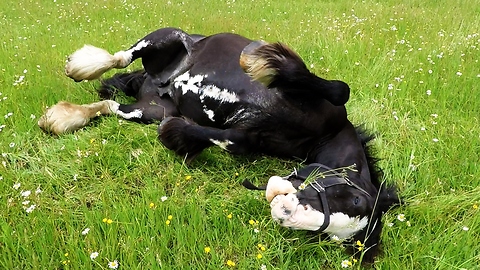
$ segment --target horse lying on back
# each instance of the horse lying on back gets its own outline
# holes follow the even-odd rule
[[[257,153],[280,157],[305,159],[307,166],[285,177],[271,176],[266,187],[266,197],[270,205],[273,219],[284,227],[327,234],[332,238],[363,243],[363,260],[372,261],[377,252],[382,226],[381,215],[399,201],[394,188],[381,183],[378,169],[367,145],[372,138],[354,127],[348,119],[344,104],[348,101],[350,92],[348,85],[341,81],[323,79],[311,73],[298,55],[283,44],[253,41],[238,35],[225,33],[210,36],[190,35],[176,28],[164,28],[153,32],[141,39],[127,50],[111,54],[102,49],[87,45],[71,55],[65,69],[67,75],[76,81],[97,79],[105,72],[113,68],[123,69],[140,57],[145,70],[117,74],[103,82],[98,93],[107,100],[81,106],[62,101],[48,110],[39,121],[40,128],[56,134],[74,131],[88,124],[90,119],[100,115],[114,114],[126,119],[144,123],[161,122],[158,129],[158,138],[166,147],[191,160],[206,148],[216,145],[233,154]],[[119,90],[137,99],[134,104],[120,104],[110,98]]]

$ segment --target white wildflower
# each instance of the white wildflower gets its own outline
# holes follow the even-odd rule
[[[37,207],[35,206],[37,205],[33,204],[25,210],[28,214],[29,213],[33,212],[33,210]]]
[[[21,192],[21,196],[27,198],[25,197],[29,197],[31,195],[31,191],[29,190],[25,191],[23,191]]]
[[[90,258],[93,260],[97,258],[99,254],[98,252],[93,252],[90,254]]]

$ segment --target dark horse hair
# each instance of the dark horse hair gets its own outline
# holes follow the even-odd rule
[[[381,219],[383,214],[393,207],[397,207],[401,202],[395,186],[382,181],[384,174],[378,163],[381,159],[377,157],[375,148],[371,144],[376,137],[374,134],[367,132],[364,126],[357,126],[356,131],[364,151],[370,174],[372,184],[376,187],[378,191],[374,210],[371,215],[369,224],[364,230],[355,236],[354,241],[358,240],[366,246],[371,248],[371,250],[365,250],[362,259],[367,262],[373,262],[375,257],[381,250],[379,249],[381,233],[383,227]],[[349,251],[354,254],[362,250],[353,243],[350,247]]]

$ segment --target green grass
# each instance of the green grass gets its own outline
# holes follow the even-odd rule
[[[0,55],[0,154],[0,269],[106,269],[110,261],[118,260],[120,269],[227,269],[227,260],[235,261],[234,269],[260,269],[263,264],[269,269],[341,269],[341,261],[352,259],[338,245],[312,237],[305,233],[280,228],[271,221],[269,207],[262,194],[245,190],[239,185],[245,178],[264,184],[270,175],[288,173],[299,163],[263,157],[233,157],[217,149],[208,149],[189,165],[162,146],[156,139],[156,126],[122,122],[114,117],[101,118],[76,134],[54,137],[42,133],[35,123],[46,108],[61,100],[79,103],[98,101],[95,89],[99,82],[75,83],[64,76],[63,67],[68,55],[86,43],[101,47],[113,52],[126,48],[138,39],[159,27],[174,26],[195,33],[235,32],[255,39],[284,42],[297,51],[316,74],[331,79],[343,79],[352,89],[351,101],[347,104],[351,120],[378,133],[375,144],[387,182],[397,184],[405,204],[384,216],[383,252],[374,266],[378,269],[478,269],[480,262],[480,179],[478,156],[480,149],[480,1],[324,1],[206,1],[53,1],[36,1],[0,2],[2,35]],[[24,209],[34,203],[36,207],[30,214]],[[94,261],[89,258],[92,252],[100,253]],[[22,197],[21,191],[32,191],[27,198]],[[404,222],[396,218],[401,213],[405,216]],[[89,234],[81,235],[85,228],[90,228]],[[130,69],[140,68],[140,63],[135,63]],[[358,262],[352,267],[361,268]]]

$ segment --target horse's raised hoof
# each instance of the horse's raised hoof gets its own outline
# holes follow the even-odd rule
[[[186,157],[187,162],[191,161],[207,147],[213,144],[209,141],[205,141],[198,138],[196,132],[197,125],[181,117],[166,117],[160,124],[158,128],[158,138],[166,148],[172,150],[180,156]]]
[[[241,68],[247,73],[251,65],[251,60],[250,58],[254,53],[257,49],[264,45],[268,44],[268,43],[262,40],[257,40],[259,41],[253,41],[242,50],[239,61]]]
[[[158,138],[163,145],[167,148],[174,151],[178,154],[183,156],[189,153],[186,147],[183,142],[183,134],[182,129],[189,124],[188,122],[182,118],[176,117],[166,117],[160,124],[158,128]]]

